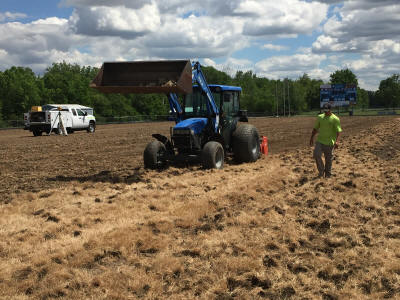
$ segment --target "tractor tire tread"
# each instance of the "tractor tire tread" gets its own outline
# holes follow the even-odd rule
[[[254,162],[258,160],[260,156],[259,135],[257,129],[253,125],[249,124],[243,124],[237,128],[233,134],[233,149],[234,157],[237,162]],[[254,146],[256,146],[256,150],[254,151]],[[256,145],[254,143],[258,143]]]
[[[158,153],[161,151],[166,152],[166,148],[164,144],[157,140],[152,140],[146,147],[143,154],[144,164],[145,168],[152,169],[158,169],[163,167],[164,163],[163,162],[158,160]]]

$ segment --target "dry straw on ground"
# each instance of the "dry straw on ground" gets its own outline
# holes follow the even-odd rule
[[[275,140],[292,138],[305,142],[309,137],[311,120],[298,118],[294,120],[257,120],[261,132],[270,136],[272,154],[255,163],[238,165],[228,162],[223,170],[204,170],[197,166],[173,166],[161,172],[143,170],[139,153],[136,162],[129,161],[128,130],[113,134],[109,128],[99,129],[97,135],[111,138],[114,143],[103,146],[109,150],[98,150],[104,165],[94,155],[92,136],[76,134],[73,138],[82,141],[80,150],[86,150],[92,157],[65,147],[66,140],[59,137],[42,137],[43,144],[27,137],[11,138],[12,132],[1,133],[0,140],[9,141],[7,154],[4,145],[0,149],[3,158],[18,161],[18,165],[7,164],[2,170],[2,187],[7,179],[18,186],[18,191],[10,192],[0,205],[0,298],[125,299],[143,298],[148,299],[371,299],[400,297],[400,119],[344,119],[344,130],[348,129],[334,163],[334,177],[327,179],[317,179],[310,148],[288,143],[285,152]],[[44,163],[51,161],[44,152],[49,144],[64,152],[64,156],[53,156],[66,166],[72,158],[81,168],[72,168],[54,175],[24,153],[25,145],[33,140]],[[40,178],[31,183],[14,178],[19,171],[34,178],[35,172],[23,168],[36,165]],[[264,132],[270,122],[278,125],[281,134]]]

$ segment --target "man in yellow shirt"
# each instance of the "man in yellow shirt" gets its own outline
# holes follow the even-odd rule
[[[310,140],[310,146],[313,146],[314,142],[314,136],[318,133],[317,141],[316,142],[313,155],[315,159],[318,171],[319,171],[319,177],[323,177],[325,175],[327,178],[331,176],[332,158],[333,149],[338,147],[339,143],[339,136],[342,131],[339,118],[331,112],[331,105],[327,102],[323,107],[324,113],[319,115],[318,116],[313,129]],[[325,160],[325,166],[322,158],[322,153],[324,154]]]

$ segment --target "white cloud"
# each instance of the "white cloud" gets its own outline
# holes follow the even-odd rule
[[[26,24],[16,22],[10,23],[0,24],[0,51],[7,54],[0,60],[0,68],[7,68],[14,65],[23,66],[29,66],[36,71],[42,71],[52,63],[54,56],[50,53],[57,52],[69,53],[71,45],[79,43],[80,38],[76,36],[71,35],[68,29],[68,22],[66,19],[52,18],[39,20]]]
[[[230,64],[239,66],[243,63],[230,58],[234,52],[250,46],[252,42],[260,36],[272,38],[279,36],[294,36],[304,33],[310,33],[317,28],[325,17],[328,6],[320,3],[311,3],[300,0],[287,0],[273,3],[268,0],[205,0],[201,2],[188,0],[117,0],[113,1],[99,0],[63,0],[60,5],[73,6],[74,10],[69,20],[54,17],[36,20],[28,24],[16,23],[0,24],[0,48],[7,52],[9,59],[1,61],[3,68],[11,64],[38,66],[52,63],[51,59],[63,59],[96,64],[105,60],[120,60],[188,58],[208,58],[227,57]],[[10,15],[1,14],[9,19],[24,16],[20,14]],[[285,48],[273,48],[278,51]]]
[[[315,78],[329,79],[329,74],[338,69],[348,67],[354,70],[360,81],[369,87],[378,85],[379,81],[400,70],[400,4],[398,0],[350,0],[346,1],[324,0],[315,1],[295,0],[272,1],[268,0],[205,0],[201,1],[183,0],[63,0],[61,5],[71,6],[75,9],[69,19],[51,17],[26,24],[11,21],[28,17],[24,14],[0,12],[0,70],[15,65],[29,66],[36,71],[42,71],[53,62],[63,60],[84,65],[100,65],[103,61],[122,60],[193,58],[203,59],[204,63],[232,74],[237,70],[254,70],[257,74],[273,78],[296,77],[306,73]],[[250,55],[245,59],[233,59],[239,49],[241,58],[252,45],[274,51],[297,49],[294,55],[274,56],[255,63]],[[301,38],[301,35],[310,35],[321,30],[322,34],[314,41],[311,52],[310,45],[300,44],[294,38],[290,49],[273,40],[280,37]],[[336,7],[329,9],[329,4],[342,3]],[[327,20],[328,9],[333,16]],[[224,63],[214,63],[221,60],[225,59]]]
[[[385,7],[399,4],[399,0],[378,0],[380,1],[372,0],[347,0],[349,1],[345,1],[346,7],[346,9],[350,11],[351,10],[360,9],[367,10],[373,8]]]
[[[233,77],[234,77],[237,71],[244,71],[244,72],[255,69],[254,68],[254,66],[253,62],[247,59],[238,59],[230,57],[231,58],[226,59],[224,63],[217,64],[215,61],[209,58],[204,59],[202,63],[207,66],[211,66],[218,70],[222,71],[228,74]]]
[[[219,57],[226,56],[235,51],[248,45],[248,38],[241,36],[241,25],[234,22],[219,20],[206,16],[200,17],[191,16],[185,19],[169,17],[165,20],[164,26],[158,30],[139,39],[138,42],[143,45],[142,50],[155,56],[170,58],[189,57]]]
[[[156,30],[160,27],[160,16],[157,7],[154,5],[144,5],[144,6],[136,10],[123,7],[99,7],[79,8],[75,9],[69,23],[76,33],[91,36],[120,36],[126,38],[134,38]]]
[[[305,73],[312,75],[316,73],[321,73],[320,66],[323,61],[327,59],[327,55],[309,54],[297,54],[290,56],[274,56],[260,61],[255,64],[255,70],[257,74],[271,78],[281,78],[286,77],[295,78],[300,76]]]
[[[383,4],[392,1],[382,1],[382,3],[377,3],[374,7],[370,7],[373,2],[366,1],[370,6],[363,6],[364,1],[359,0],[347,2],[340,11],[340,16],[334,16],[329,19],[324,26],[324,34],[319,37],[313,46],[316,52],[342,51],[351,52],[364,52],[370,50],[371,42],[385,40],[400,40],[400,3],[393,5],[383,6]]]
[[[289,49],[289,47],[280,45],[270,44],[265,44],[260,48],[265,49],[276,51],[280,51],[287,50]]]
[[[120,0],[112,2],[89,0],[82,1],[72,0],[66,0],[63,4],[76,6],[73,22],[76,32],[88,35],[128,35],[131,31],[131,37],[135,38],[137,34],[152,32],[162,29],[165,25],[173,19],[185,19],[190,15],[192,21],[210,16],[213,20],[212,25],[237,24],[241,26],[241,34],[251,36],[289,36],[294,37],[299,34],[310,34],[317,29],[326,16],[328,5],[319,3],[311,3],[299,0],[289,0],[273,2],[266,0],[222,0],[218,1],[212,0],[205,0],[201,2],[186,0],[176,0],[166,1],[162,0],[144,1],[126,1]],[[212,27],[203,23],[205,29]],[[186,28],[179,28],[180,32]],[[195,32],[203,28],[196,28]],[[144,28],[136,28],[141,26]]]
[[[92,37],[113,37],[117,36],[132,41],[124,44],[127,48],[129,44],[136,50],[127,50],[123,56],[127,59],[135,59],[140,57],[180,58],[201,57],[230,57],[233,52],[249,46],[251,41],[259,36],[267,36],[271,38],[280,36],[293,37],[302,33],[310,33],[317,28],[325,17],[328,6],[320,3],[310,3],[298,0],[288,0],[284,3],[279,2],[273,3],[268,0],[255,1],[251,0],[205,0],[201,2],[186,0],[178,0],[164,1],[158,0],[137,2],[120,0],[112,2],[89,0],[82,1],[72,0],[65,0],[64,5],[76,5],[73,15],[70,19],[70,25],[76,34]],[[132,53],[138,56],[131,57]]]
[[[3,50],[5,49],[0,49],[0,59],[2,59],[6,58],[7,54],[8,55],[7,51]]]
[[[311,3],[307,2],[294,0],[280,1],[253,1],[250,0],[242,2],[239,9],[244,13],[252,14],[253,17],[248,20],[244,27],[244,34],[252,36],[278,36],[287,35],[310,34],[317,29],[326,16],[328,9],[328,5],[316,2]]]
[[[103,7],[101,6],[107,7],[126,6],[127,8],[138,9],[142,8],[144,5],[153,3],[152,2],[152,0],[135,0],[131,1],[123,0],[111,0],[113,1],[107,0],[62,0],[61,2],[61,6],[85,7]]]
[[[350,60],[343,64],[356,72],[360,83],[371,89],[376,89],[380,81],[397,72],[400,68],[400,5],[399,1],[387,0],[378,1],[366,0],[351,0],[344,2],[343,7],[337,9],[338,13],[330,18],[323,27],[323,33],[313,44],[313,52],[321,54],[326,53],[353,53],[360,57]]]
[[[0,22],[9,21],[20,19],[26,18],[27,16],[27,15],[23,13],[19,13],[3,12],[5,13],[0,12]]]

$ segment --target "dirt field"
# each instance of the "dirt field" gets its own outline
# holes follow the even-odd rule
[[[99,126],[95,134],[77,133],[67,136],[33,137],[29,132],[21,130],[0,130],[0,298],[23,298],[164,299],[258,299],[369,299],[400,298],[400,119],[393,117],[342,117],[343,137],[341,148],[336,151],[332,179],[318,179],[308,143],[314,118],[266,118],[249,120],[269,139],[270,155],[252,164],[237,165],[228,160],[223,170],[204,170],[196,165],[172,166],[162,172],[143,170],[142,154],[153,133],[168,134],[171,123],[155,123]]]

